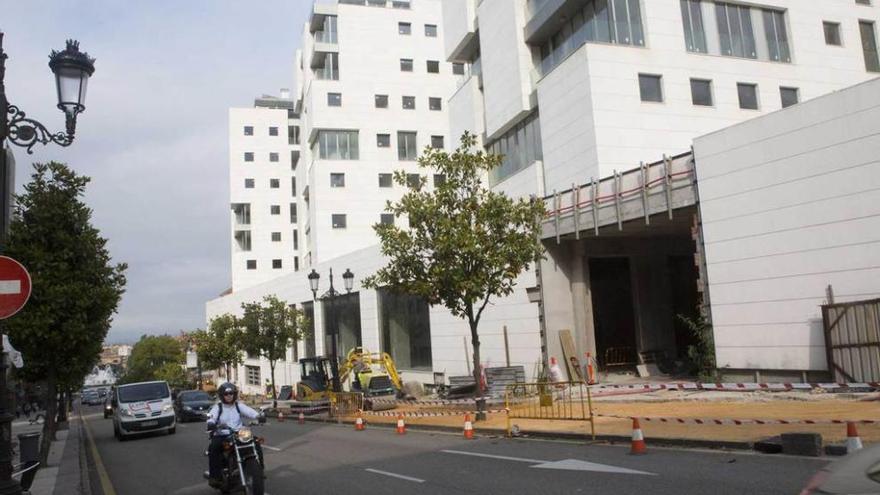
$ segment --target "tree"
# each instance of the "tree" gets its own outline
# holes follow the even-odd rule
[[[473,150],[475,137],[465,132],[461,139],[459,148],[451,154],[439,149],[427,148],[419,160],[420,167],[445,175],[445,181],[435,183],[434,191],[427,191],[424,177],[416,184],[409,184],[404,170],[395,172],[394,181],[409,189],[397,203],[388,202],[386,210],[398,218],[408,217],[408,229],[395,224],[378,224],[373,227],[379,236],[382,254],[389,259],[388,264],[362,282],[364,286],[372,288],[386,287],[392,290],[424,297],[432,305],[443,304],[453,315],[467,320],[471,333],[476,390],[475,397],[480,398],[481,380],[479,322],[491,298],[509,295],[513,290],[516,278],[544,253],[538,235],[545,209],[542,200],[514,200],[501,193],[492,192],[482,183],[485,173],[501,164],[501,157]],[[484,411],[485,402],[478,399],[478,411]]]
[[[197,350],[198,358],[202,366],[209,369],[225,368],[227,380],[231,380],[231,368],[239,365],[243,362],[242,357],[242,332],[236,317],[227,313],[214,318],[210,321],[208,331],[198,331],[193,335]]]
[[[32,295],[24,309],[8,321],[6,328],[14,345],[23,353],[25,362],[21,375],[32,381],[45,380],[47,389],[47,408],[41,447],[41,460],[46,461],[50,442],[55,437],[57,404],[55,400],[58,391],[78,388],[97,362],[114,314],[124,291],[126,264],[111,264],[111,257],[106,247],[107,242],[91,224],[91,210],[81,201],[90,178],[78,175],[62,163],[52,162],[45,164],[34,164],[34,172],[22,195],[16,197],[15,213],[5,254],[18,260],[29,270],[32,280]]]
[[[164,364],[155,371],[155,379],[167,381],[172,389],[184,389],[189,388],[190,382],[181,364],[168,362]]]
[[[244,333],[244,349],[251,354],[257,354],[269,360],[272,391],[276,391],[275,367],[278,360],[285,359],[287,350],[303,337],[300,329],[306,328],[304,313],[273,295],[269,295],[263,298],[263,304],[256,302],[242,304],[243,316],[241,320]],[[273,405],[277,408],[277,394],[273,393]]]
[[[185,363],[185,355],[181,343],[169,335],[145,335],[133,346],[128,363],[128,370],[122,381],[126,383],[166,379],[160,377],[159,372],[167,363],[178,367]]]

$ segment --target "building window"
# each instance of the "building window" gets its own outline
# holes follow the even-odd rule
[[[249,270],[256,270],[257,268],[257,261],[255,260],[246,260],[246,269]]]
[[[394,361],[397,368],[403,370],[432,370],[432,359],[429,305],[423,298],[386,290],[379,290],[378,294],[380,325],[383,351],[389,353]]]
[[[404,72],[412,72],[413,70],[413,60],[411,59],[400,59],[400,70]]]
[[[377,147],[382,148],[386,148],[390,147],[390,134],[377,134]]]
[[[300,257],[296,256],[294,258],[294,270],[297,271],[299,270],[299,258]],[[296,347],[294,347],[295,352],[296,351]]]
[[[768,44],[770,60],[780,62],[791,62],[791,56],[784,15],[783,11],[764,9],[763,16],[766,39]]]
[[[334,188],[338,188],[345,187],[345,173],[330,173],[330,185]]]
[[[415,173],[416,174],[410,173],[412,174],[406,174],[406,183],[409,188],[416,189],[420,187],[421,183],[421,178],[419,174]]]
[[[397,132],[398,150],[398,158],[402,161],[414,161],[418,159],[417,142],[417,136],[416,132],[402,131]]]
[[[375,94],[375,108],[388,108],[388,95],[381,95],[377,94],[376,96]]]
[[[244,155],[244,161],[247,162],[253,162],[254,160],[254,153],[252,152],[245,152]]]
[[[252,178],[246,178],[244,181],[244,187],[247,189],[253,189],[255,185],[255,180]]]
[[[823,26],[825,41],[827,45],[837,46],[841,46],[842,44],[840,28],[840,24],[835,22],[824,21]]]
[[[694,105],[703,106],[713,106],[713,101],[711,87],[711,80],[691,79],[690,84],[692,96],[692,101]]]
[[[403,96],[402,99],[402,108],[405,109],[411,109],[409,110],[415,109],[416,104],[415,103],[415,97],[413,96]]]
[[[347,224],[347,219],[345,214],[331,214],[332,228],[335,229],[342,229],[346,228]]]
[[[245,136],[253,136],[254,130],[253,126],[244,126],[243,132]]]
[[[294,224],[297,223],[297,207],[296,203],[290,203],[289,206],[289,211],[290,223]]]
[[[339,131],[323,130],[319,132],[314,146],[318,149],[313,151],[313,155],[317,155],[321,159],[344,160],[359,160],[358,131]]]
[[[429,97],[429,109],[435,111],[440,111],[442,108],[442,99],[438,97]]]
[[[315,78],[321,80],[339,80],[339,68],[338,53],[325,53],[323,60],[319,62],[320,66],[314,70]]]
[[[410,35],[411,33],[411,23],[407,22],[399,22],[398,25],[398,33],[401,35]]]
[[[296,177],[291,177],[291,193],[292,197],[296,197],[297,193],[296,182]]]
[[[288,143],[291,145],[296,145],[300,144],[300,127],[294,125],[292,126],[288,126]]]
[[[281,240],[281,233],[279,232],[272,232],[271,235],[271,241],[274,242],[280,242]]]
[[[431,135],[431,147],[437,149],[443,149],[444,147],[444,136]]]
[[[270,214],[273,215],[280,215],[280,205],[270,205]]]
[[[260,386],[260,368],[257,366],[249,366],[245,366],[246,372],[246,384],[254,386]]]
[[[280,187],[280,179],[275,178],[271,178],[269,182],[270,188],[275,189],[281,188]]]
[[[874,22],[866,21],[860,21],[859,23],[862,43],[865,61],[866,70],[870,72],[880,72],[880,53],[878,53],[878,46]]]
[[[279,153],[277,152],[270,152],[269,155],[269,161],[272,162],[278,162],[279,160]]]
[[[539,114],[536,112],[531,114],[496,140],[487,144],[486,148],[489,153],[502,156],[501,165],[489,171],[489,181],[492,186],[526,168],[535,162],[543,158],[542,149]]]
[[[871,4],[871,0],[855,0],[855,3],[858,4],[862,5],[866,5],[870,6]]]
[[[680,0],[683,23],[687,50],[691,52],[702,53],[708,53],[701,5],[701,0]]]
[[[446,178],[444,174],[434,174],[433,179],[435,188],[443,186],[446,182]]]
[[[272,268],[275,269],[281,269],[282,267],[282,260],[280,259],[273,259],[272,262]]]
[[[239,251],[245,252],[249,252],[252,248],[251,237],[251,232],[248,230],[239,230],[234,232],[234,238],[237,244]]]
[[[455,75],[464,75],[465,72],[463,63],[453,63],[452,66],[452,73]]]
[[[342,97],[341,93],[329,92],[331,93],[327,93],[327,105],[331,107],[342,107]]]
[[[394,218],[395,220],[394,214],[388,213],[384,213],[380,214],[380,224],[383,225],[393,225],[394,223]]]
[[[274,127],[269,127],[269,136],[278,136],[279,129],[278,128],[279,127]]]
[[[391,188],[393,184],[392,174],[388,173],[378,173],[379,187],[382,188]]]
[[[235,216],[235,220],[236,224],[241,225],[250,225],[251,221],[251,211],[250,204],[246,203],[238,203],[232,205],[232,209]]]
[[[719,32],[721,55],[756,59],[757,55],[754,35],[749,7],[730,4],[715,3],[717,23]]]
[[[425,36],[428,37],[437,37],[438,34],[437,25],[429,24],[425,24],[424,28],[425,30]]]
[[[659,75],[639,74],[638,76],[641,102],[663,102],[663,95],[661,81],[663,77]]]
[[[757,110],[759,108],[757,92],[757,85],[748,83],[738,83],[737,86],[739,105],[741,109]]]
[[[430,73],[439,73],[439,61],[433,61],[429,60],[426,62],[427,68],[427,72]]]
[[[783,108],[785,108],[797,104],[799,101],[799,89],[791,87],[780,87],[781,103]]]
[[[334,15],[327,15],[329,16],[324,16],[323,23],[320,30],[314,33],[316,42],[321,43],[337,44],[337,32],[338,18]]]
[[[298,250],[298,231],[293,229],[292,234],[292,240],[293,248],[294,250]]]
[[[392,8],[401,9],[411,9],[411,4],[410,0],[392,0],[391,4]]]

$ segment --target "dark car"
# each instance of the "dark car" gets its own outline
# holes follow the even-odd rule
[[[208,412],[216,401],[207,393],[199,390],[179,391],[173,405],[179,422],[205,420]]]

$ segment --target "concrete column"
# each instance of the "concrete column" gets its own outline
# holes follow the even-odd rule
[[[582,243],[572,243],[571,256],[572,263],[570,285],[574,319],[574,334],[579,355],[577,357],[583,361],[583,353],[590,352],[595,358],[596,352],[596,344],[588,259],[585,257]]]

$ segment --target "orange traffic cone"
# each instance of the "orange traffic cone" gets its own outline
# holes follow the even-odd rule
[[[588,383],[590,386],[596,383],[594,371],[593,361],[590,352],[586,352],[586,360]]]
[[[464,431],[464,439],[474,439],[472,422],[471,422],[469,414],[465,414]]]
[[[284,422],[284,417],[283,412],[279,410],[278,413],[277,418],[279,422]]]
[[[633,426],[632,437],[631,450],[630,454],[646,454],[646,445],[644,439],[643,433],[642,433],[638,419],[634,417],[633,420]]]
[[[361,411],[359,410],[358,409],[357,416],[355,422],[355,430],[357,431],[361,431],[365,430],[365,424],[363,420]]]
[[[847,422],[847,439],[846,448],[848,454],[863,448],[862,442],[857,432],[855,422]]]
[[[406,429],[404,419],[402,414],[399,414],[397,420],[397,429],[396,427],[397,434],[402,435],[406,433]]]
[[[298,419],[298,423],[300,424],[304,424],[304,413],[301,411],[299,414]]]

